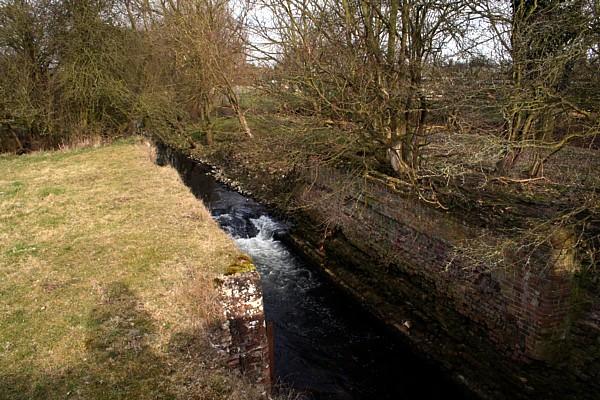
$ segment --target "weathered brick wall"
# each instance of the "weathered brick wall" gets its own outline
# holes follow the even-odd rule
[[[572,383],[577,370],[567,367],[578,363],[568,353],[572,347],[589,345],[590,337],[598,333],[594,314],[577,316],[579,289],[574,278],[577,268],[568,239],[561,240],[543,254],[544,259],[525,265],[514,265],[503,268],[489,268],[485,265],[465,265],[454,247],[464,240],[490,235],[484,227],[474,225],[456,215],[432,208],[411,197],[399,195],[383,184],[363,181],[348,185],[347,177],[337,171],[323,169],[310,174],[312,178],[300,195],[300,202],[309,205],[309,220],[324,221],[320,242],[312,244],[321,251],[326,267],[362,296],[373,290],[371,299],[396,316],[389,320],[406,333],[415,332],[420,325],[425,332],[436,325],[440,336],[445,336],[451,349],[439,356],[448,357],[455,353],[468,360],[472,359],[473,368],[493,368],[488,378],[506,379],[509,386],[524,386],[522,394],[536,397],[535,392],[562,398],[565,392],[553,389],[553,380],[562,375],[561,368],[573,376],[561,380]],[[600,379],[599,359],[587,354],[587,361],[581,361],[579,366],[596,379]],[[345,246],[354,248],[346,254],[340,248]],[[482,379],[475,371],[470,379]],[[475,359],[484,356],[490,363]],[[593,392],[583,396],[595,398]],[[592,304],[598,305],[597,299],[592,299]],[[586,398],[575,394],[573,398]],[[365,256],[361,260],[357,252]]]
[[[219,347],[227,354],[229,367],[240,371],[252,382],[264,387],[266,393],[271,389],[270,374],[269,346],[267,336],[263,306],[263,300],[259,272],[253,271],[224,276],[217,281],[224,314],[224,322],[219,340]]]

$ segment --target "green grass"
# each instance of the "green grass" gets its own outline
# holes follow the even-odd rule
[[[0,350],[0,399],[221,399],[256,398],[256,393],[239,378],[227,372],[207,340],[209,328],[220,321],[220,311],[215,299],[213,279],[238,259],[239,253],[229,237],[221,231],[204,208],[181,182],[174,169],[155,166],[151,160],[152,149],[143,144],[128,142],[95,149],[39,153],[20,157],[0,156]]]

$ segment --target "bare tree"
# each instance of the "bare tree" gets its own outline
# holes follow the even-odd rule
[[[229,0],[188,0],[190,1],[167,2],[161,5],[161,19],[153,25],[151,34],[156,38],[155,44],[161,47],[164,57],[172,60],[171,82],[176,86],[180,100],[185,106],[193,120],[198,119],[203,124],[208,140],[212,142],[211,116],[216,102],[219,96],[225,96],[233,108],[246,135],[252,138],[252,134],[240,105],[233,83],[236,75],[242,74],[245,66],[245,55],[242,38],[243,32],[241,25],[233,16]]]
[[[279,1],[263,0],[259,3],[271,13],[272,17],[268,23],[257,23],[254,34],[269,44],[261,54],[271,59],[279,73],[278,86],[300,101],[300,106],[305,110],[331,118],[351,121],[359,125],[365,134],[365,146],[387,154],[392,166],[397,173],[410,176],[418,168],[421,148],[425,143],[424,128],[429,108],[425,84],[430,68],[449,42],[461,39],[466,21],[461,1],[373,0],[293,0]]]
[[[544,163],[554,154],[573,140],[592,137],[598,134],[599,121],[597,113],[592,112],[596,106],[597,79],[592,76],[600,71],[594,60],[594,47],[597,41],[598,1],[576,0],[557,0],[537,1],[513,0],[508,7],[494,1],[474,2],[471,6],[475,13],[485,18],[495,35],[496,42],[501,45],[507,58],[506,73],[510,74],[510,84],[504,87],[507,148],[505,156],[498,164],[498,172],[508,174],[524,151],[531,160],[527,174],[532,177],[542,176]]]

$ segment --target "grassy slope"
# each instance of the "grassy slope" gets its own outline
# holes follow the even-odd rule
[[[151,161],[151,150],[142,144],[122,143],[97,149],[35,154],[21,157],[0,157],[0,344],[0,399],[36,398],[41,399],[133,399],[188,398],[211,399],[255,397],[239,379],[228,375],[221,367],[208,343],[206,328],[217,319],[212,282],[215,273],[227,267],[238,253],[233,243],[211,219],[208,213],[181,182],[173,169],[157,167]]]

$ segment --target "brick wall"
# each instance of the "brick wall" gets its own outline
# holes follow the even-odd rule
[[[224,316],[225,317],[219,341],[220,348],[227,354],[229,367],[240,371],[252,382],[264,387],[265,392],[269,392],[271,387],[269,351],[263,306],[263,300],[259,274],[255,271],[220,277],[218,283],[220,298],[220,302],[223,306]]]
[[[313,232],[298,232],[298,237],[319,236],[310,246],[320,249],[324,267],[357,295],[382,309],[381,316],[420,343],[446,341],[447,352],[424,347],[424,351],[437,352],[442,361],[458,355],[471,362],[470,380],[482,382],[495,379],[507,382],[490,385],[499,393],[518,389],[525,398],[542,394],[548,398],[567,398],[570,387],[555,388],[558,382],[579,385],[575,369],[568,367],[577,363],[596,379],[600,379],[600,361],[595,354],[588,354],[586,360],[574,360],[572,348],[585,343],[598,326],[591,315],[577,315],[579,289],[574,278],[578,268],[567,231],[556,233],[558,239],[528,264],[507,265],[501,268],[490,268],[486,265],[466,265],[454,248],[464,240],[499,234],[458,216],[428,206],[413,197],[400,195],[385,184],[361,181],[348,184],[348,178],[338,171],[321,169],[310,173],[310,178],[298,197],[300,203],[309,206],[303,218],[312,221]],[[574,398],[596,398],[594,392],[588,392],[583,383],[578,389],[588,394],[573,394]],[[598,306],[598,299],[592,296],[587,303]],[[493,369],[484,374],[476,372],[479,367]],[[423,337],[416,332],[420,327],[423,331]]]

